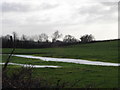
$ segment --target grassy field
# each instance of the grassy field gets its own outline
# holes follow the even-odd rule
[[[15,56],[10,59],[10,62],[17,63],[27,64],[38,65],[53,65],[64,66],[61,68],[34,68],[32,74],[33,78],[36,77],[41,78],[49,83],[50,87],[55,86],[58,80],[60,80],[60,83],[58,84],[63,85],[61,84],[65,83],[65,87],[72,88],[117,88],[118,86],[118,67],[110,67],[100,66],[84,65],[69,63],[58,62],[46,61],[39,60],[35,59],[31,59],[16,57]],[[21,67],[19,66],[14,66],[10,65],[9,68],[13,71],[18,70],[16,69]],[[3,56],[3,61],[4,63],[7,57],[4,54]]]
[[[58,81],[60,81],[59,84],[61,85],[65,84],[65,87],[72,88],[118,88],[118,68],[120,67],[99,66],[85,65],[69,63],[60,62],[46,61],[39,60],[35,59],[22,58],[13,56],[10,60],[10,62],[23,64],[42,65],[53,65],[62,66],[62,68],[34,68],[32,74],[33,78],[36,77],[41,78],[48,82],[50,86],[50,87],[55,86]],[[15,50],[15,54],[27,54],[39,56],[55,57],[74,58],[85,59],[99,61],[109,62],[113,62],[117,63],[118,61],[118,41],[111,41],[109,42],[102,42],[86,44],[73,45],[59,48],[54,48],[36,49],[17,49]],[[16,66],[10,65],[11,66],[7,66],[11,69],[11,72],[17,70],[17,68],[20,68],[20,66]],[[12,49],[9,49],[5,48],[7,49],[3,49],[3,53],[10,53]],[[2,60],[4,63],[8,56],[7,55],[3,55]]]
[[[70,58],[83,59],[96,61],[111,62],[117,63],[118,61],[118,41],[111,41],[107,42],[101,42],[86,44],[73,45],[59,48],[53,48],[37,49],[17,49],[15,50],[15,54],[31,54],[39,56],[55,57]],[[10,53],[11,51],[11,49],[3,49],[3,53]]]

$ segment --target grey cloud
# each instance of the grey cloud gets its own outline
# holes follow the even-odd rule
[[[3,3],[2,4],[2,11],[5,12],[23,12],[30,11],[30,9],[29,5],[25,5],[18,3],[9,3],[5,2]]]
[[[99,2],[104,5],[109,6],[117,5],[119,3],[117,2]]]
[[[87,7],[86,6],[79,8],[79,13],[82,14],[87,14],[92,15],[93,14],[97,14],[101,13],[101,9],[100,11],[101,7],[99,7],[96,5]]]
[[[111,3],[109,2],[102,2],[103,6],[97,5],[93,5],[86,7],[82,7],[78,10],[80,10],[79,13],[82,14],[101,14],[112,13],[117,11],[117,7],[116,3],[112,2]],[[111,9],[107,10],[103,8],[105,8],[108,7]]]
[[[37,6],[33,9],[31,8],[32,6],[28,4],[17,3],[13,3],[3,2],[1,6],[0,4],[0,8],[2,8],[2,11],[5,12],[22,12],[35,11],[40,9],[43,10],[47,9],[45,10],[55,8],[59,6],[58,4],[54,4],[54,5],[47,3],[42,3],[41,5]]]
[[[46,3],[42,3],[44,4],[41,4],[40,9],[51,9],[55,8],[59,6],[59,4],[54,4],[54,5]]]
[[[110,7],[110,10],[109,10],[112,14],[112,12],[116,12],[118,8],[118,2],[101,2],[101,5],[102,3],[105,7],[106,6]]]
[[[86,17],[87,22],[95,21],[102,20],[106,21],[104,20],[109,21],[116,21],[117,17],[115,17],[114,13],[117,12],[118,8],[117,10],[118,6],[117,8],[117,3],[113,2],[103,2],[99,3],[97,6],[97,4],[95,5],[91,5],[87,7],[83,7],[79,8],[79,14],[84,15],[86,15],[87,19]],[[108,7],[110,9],[104,9]]]
[[[48,18],[38,18],[40,17],[36,18],[33,16],[26,19],[26,20],[30,25],[30,23],[33,24],[34,23],[35,24],[40,23],[44,24],[49,23],[51,22],[50,18],[46,17]]]

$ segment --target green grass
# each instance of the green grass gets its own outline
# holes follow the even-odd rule
[[[10,60],[10,62],[23,64],[42,65],[53,65],[62,66],[62,68],[34,68],[33,71],[33,78],[36,77],[41,78],[45,80],[49,83],[51,87],[56,85],[57,81],[60,80],[60,85],[61,85],[66,82],[65,87],[66,87],[72,88],[70,87],[77,88],[118,88],[118,68],[120,67],[104,66],[85,65],[69,63],[60,62],[44,61],[36,59],[34,59],[22,58],[13,56]],[[58,48],[54,48],[36,49],[16,49],[15,52],[17,54],[27,54],[39,56],[55,57],[70,58],[75,58],[92,60],[99,61],[109,62],[113,62],[117,63],[118,61],[118,41],[111,41],[109,42],[101,42],[88,44],[84,44],[74,45]],[[11,69],[11,72],[17,69],[18,68],[20,68],[20,66],[9,65],[8,67]],[[11,49],[5,48],[7,49],[3,49],[3,53],[10,53],[12,49]],[[4,63],[8,56],[7,55],[3,55],[2,60]]]
[[[117,63],[118,61],[118,41],[110,41],[106,42],[101,42],[86,44],[73,45],[59,48],[53,48],[37,49],[16,49],[15,52],[17,54],[33,54],[39,56],[55,57],[69,58],[84,59],[96,61],[111,62]],[[3,53],[10,53],[11,51],[11,49],[3,49]]]
[[[49,61],[45,61],[34,59],[22,58],[13,56],[10,60],[10,62],[17,63],[38,65],[55,65],[64,66],[61,68],[34,68],[33,71],[32,76],[33,74],[33,78],[36,77],[41,78],[46,81],[51,85],[51,87],[56,85],[57,81],[60,80],[60,84],[61,86],[64,82],[65,83],[65,87],[72,88],[117,88],[118,86],[118,67],[109,67],[101,66],[83,65],[70,63],[56,62]],[[11,69],[11,72],[15,70],[21,66],[17,66],[9,65],[11,66],[7,66]],[[6,55],[3,55],[3,61],[4,63],[7,57]]]

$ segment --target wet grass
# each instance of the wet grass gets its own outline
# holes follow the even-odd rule
[[[36,49],[17,49],[15,50],[15,54],[32,54],[38,56],[53,57],[68,58],[83,59],[96,61],[111,62],[117,63],[118,61],[118,41],[109,41],[107,42],[100,42],[94,43],[84,44],[74,45],[58,48],[52,48]],[[3,53],[10,53],[11,51],[11,49],[3,49]]]
[[[39,77],[41,78],[47,82],[49,83],[50,87],[54,86],[58,83],[59,85],[65,85],[66,89],[67,87],[70,88],[118,88],[118,68],[120,67],[109,67],[101,66],[83,65],[70,63],[56,62],[49,61],[45,61],[34,59],[32,59],[16,57],[15,56],[11,58],[10,62],[17,63],[27,64],[38,65],[53,65],[64,66],[61,68],[34,68],[33,71],[32,76],[33,74],[33,78],[37,77],[38,79]],[[7,66],[11,69],[11,72],[16,70],[21,67],[20,66],[16,66],[10,65],[11,66]],[[6,55],[3,55],[3,61],[4,63],[7,57]],[[59,83],[58,82],[59,80]]]
[[[118,88],[118,68],[120,67],[102,66],[84,65],[79,64],[67,63],[61,62],[45,61],[34,59],[22,58],[13,56],[10,60],[10,62],[15,63],[25,64],[40,65],[49,65],[64,66],[61,68],[34,68],[32,74],[34,79],[36,76],[37,78],[41,77],[49,83],[50,87],[57,85],[65,85],[65,87],[74,88]],[[15,54],[27,54],[39,56],[56,57],[69,58],[73,58],[86,59],[95,61],[112,62],[117,63],[118,61],[118,41],[110,41],[108,42],[102,42],[86,44],[73,45],[59,48],[54,48],[36,49],[17,49],[15,50]],[[11,69],[10,72],[17,70],[20,66],[9,65],[8,67]],[[11,49],[5,48],[7,49],[3,49],[3,53],[10,53],[12,49]],[[3,55],[2,60],[4,63],[8,56],[7,55]]]

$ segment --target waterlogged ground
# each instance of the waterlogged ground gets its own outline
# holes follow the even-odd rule
[[[119,62],[118,53],[118,40],[114,41],[102,42],[100,42],[85,44],[72,45],[63,47],[55,48],[49,48],[39,49],[41,48],[35,49],[26,49],[16,48],[14,52],[14,54],[31,55],[33,54],[37,56],[49,57],[60,58],[64,58],[79,59],[88,60],[95,61],[108,62],[117,63]],[[2,51],[2,53],[7,54],[11,53],[12,49],[8,48],[4,48]]]
[[[8,63],[8,65],[16,65],[26,67],[39,68],[57,68],[62,66],[58,66],[48,65],[37,65],[25,64],[12,63]],[[6,64],[4,63],[0,63],[2,65]]]
[[[32,74],[33,78],[36,77],[42,78],[43,79],[48,82],[50,86],[52,86],[56,85],[57,82],[60,81],[59,84],[62,85],[65,83],[65,87],[72,88],[117,88],[118,86],[118,68],[120,67],[108,66],[92,65],[78,64],[78,63],[64,62],[49,61],[45,61],[38,59],[32,58],[28,58],[12,56],[10,60],[10,63],[24,64],[37,65],[45,65],[62,66],[59,68],[33,68],[33,72]],[[18,70],[16,69],[21,67],[14,65],[9,65],[8,68],[10,68],[12,72],[13,71]],[[8,57],[7,55],[3,55],[2,61],[5,62]]]
[[[72,88],[118,88],[119,86],[118,81],[118,68],[119,70],[118,63],[118,41],[110,41],[106,42],[102,42],[87,44],[73,45],[59,48],[55,48],[35,49],[16,49],[14,53],[15,54],[28,55],[28,54],[34,58],[29,58],[12,56],[10,60],[10,63],[36,65],[43,65],[62,66],[59,68],[33,68],[33,72],[32,74],[33,78],[36,77],[43,79],[49,83],[50,87],[55,86],[59,80],[59,85],[64,85],[65,87]],[[17,68],[18,68],[22,67],[18,65],[8,65],[8,69],[9,67],[11,70],[11,72],[17,70]],[[12,50],[13,49],[7,48],[2,50],[2,53],[6,54],[10,54]],[[5,62],[8,57],[9,56],[3,55],[2,62]],[[66,62],[63,62],[59,59],[57,58],[64,58],[63,60]],[[36,58],[32,56],[32,55],[39,56]],[[79,59],[83,59],[81,64],[81,60],[77,60]],[[54,57],[52,58],[45,58],[47,57]],[[77,59],[76,61],[70,59]],[[95,61],[96,62],[91,62],[91,61]],[[58,60],[59,62],[55,61]],[[68,59],[67,60],[67,61],[64,60]],[[101,64],[102,62],[102,66]]]
[[[57,58],[43,57],[36,56],[28,55],[12,55],[15,56],[20,57],[29,58],[38,59],[46,61],[51,61],[64,62],[72,63],[83,64],[92,65],[96,65],[109,66],[120,66],[120,64],[114,63],[105,62],[95,61],[86,60],[78,59],[69,59],[61,58]]]

